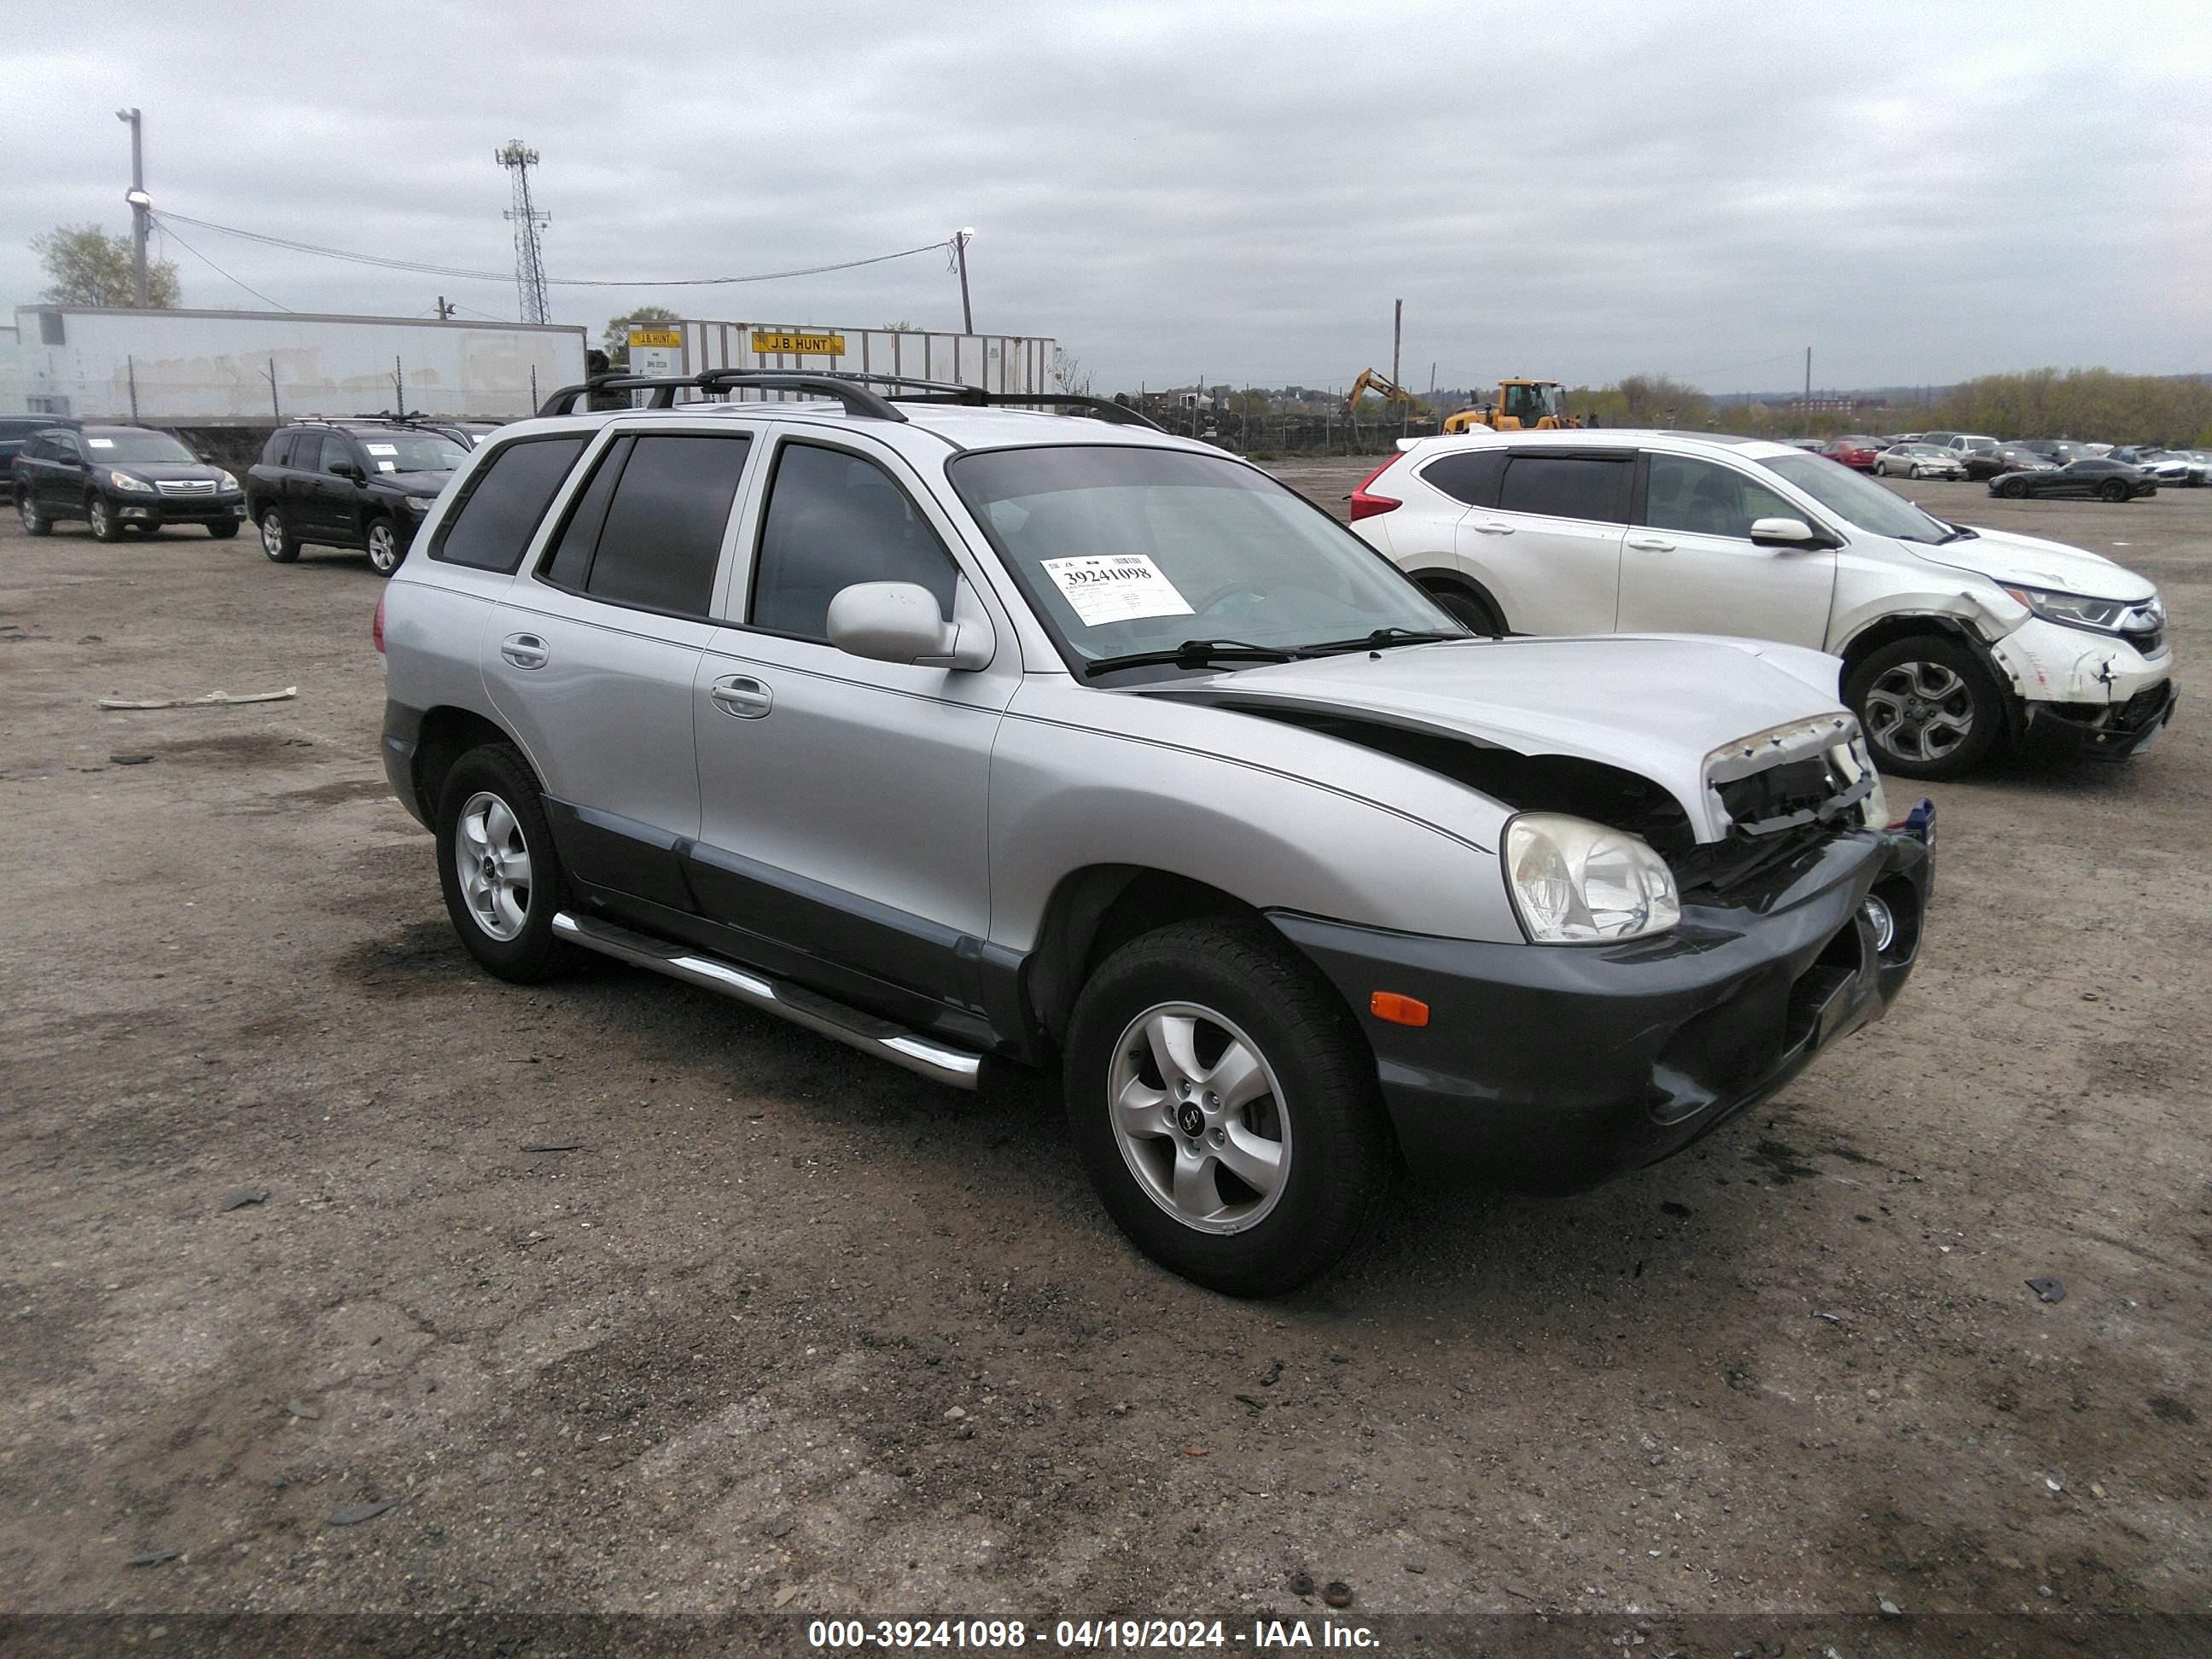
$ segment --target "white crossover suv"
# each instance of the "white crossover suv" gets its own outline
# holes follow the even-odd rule
[[[1485,434],[1414,440],[1369,477],[1350,499],[1353,528],[1473,626],[1500,634],[1693,633],[1753,637],[1821,649],[1844,660],[1843,689],[1884,772],[1933,780],[1953,777],[2033,735],[2117,761],[2144,750],[2170,720],[2176,702],[2163,604],[2150,581],[2095,554],[2039,538],[1949,524],[1832,460],[1771,441],[1657,431],[1595,430]]]

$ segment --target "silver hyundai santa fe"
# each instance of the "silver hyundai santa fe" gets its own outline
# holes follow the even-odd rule
[[[729,373],[569,389],[472,453],[431,512],[379,607],[389,695],[383,749],[396,794],[436,836],[438,874],[459,939],[492,974],[530,982],[591,950],[709,988],[957,1086],[975,1087],[987,1059],[1060,1068],[1073,1139],[1109,1212],[1140,1249],[1194,1281],[1240,1295],[1284,1291],[1335,1261],[1401,1163],[1540,1190],[1574,1190],[1668,1156],[1784,1085],[1819,1050],[1880,1015],[1912,970],[1931,872],[1932,807],[1893,822],[1829,656],[1796,647],[1697,636],[1477,638],[1374,550],[1258,469],[1110,404],[836,377]],[[573,404],[628,391],[648,407],[571,415]]]

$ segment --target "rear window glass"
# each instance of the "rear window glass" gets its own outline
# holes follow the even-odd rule
[[[471,477],[443,522],[429,552],[432,558],[471,568],[509,574],[516,569],[541,518],[586,441],[583,434],[512,441],[493,453]]]
[[[1620,523],[1626,522],[1632,465],[1626,460],[1577,457],[1513,455],[1507,466],[1498,504],[1500,510],[1568,519]]]
[[[724,533],[750,448],[749,436],[650,434],[636,436],[611,488],[596,545],[582,579],[583,590],[595,599],[687,617],[703,617],[709,611]]]
[[[1492,451],[1449,453],[1430,464],[1418,474],[1424,483],[1454,498],[1474,507],[1495,507],[1506,458],[1503,453]]]

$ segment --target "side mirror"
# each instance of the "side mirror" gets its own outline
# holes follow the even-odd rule
[[[1815,532],[1802,520],[1792,518],[1771,517],[1755,520],[1750,527],[1749,538],[1755,546],[1795,549],[1826,549],[1836,544],[1826,534]]]
[[[957,582],[953,622],[945,621],[935,597],[918,583],[872,582],[848,586],[833,596],[826,620],[830,643],[849,654],[878,661],[973,672],[988,665],[995,652],[995,635],[988,617],[963,578]]]

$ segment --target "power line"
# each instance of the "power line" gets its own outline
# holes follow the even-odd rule
[[[167,224],[161,224],[160,228],[164,236],[175,241],[188,252],[240,289],[278,310],[289,312],[293,309],[261,293],[201,254]]]
[[[155,217],[165,223],[174,221],[273,247],[387,269],[461,279],[512,284],[516,280],[513,271],[488,271],[355,252],[253,232],[162,210],[155,210]],[[544,278],[548,286],[592,288],[699,287],[742,284],[823,274],[885,263],[948,248],[951,243],[945,240],[898,252],[852,260],[776,271],[732,276],[672,279],[602,279]]]

